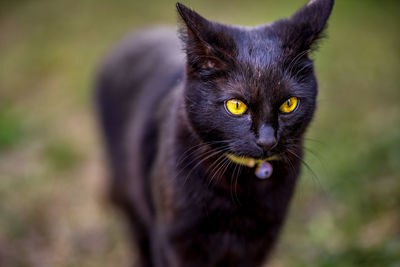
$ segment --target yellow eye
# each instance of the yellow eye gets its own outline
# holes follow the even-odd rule
[[[285,101],[280,107],[279,110],[284,113],[289,113],[295,110],[297,107],[299,103],[299,99],[296,97],[291,97]]]
[[[244,114],[247,110],[247,106],[241,100],[237,99],[231,99],[227,101],[226,101],[225,105],[227,110],[232,114],[235,115],[240,115]]]

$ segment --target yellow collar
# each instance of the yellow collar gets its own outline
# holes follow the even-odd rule
[[[248,157],[244,157],[236,156],[232,154],[227,154],[226,156],[232,161],[237,164],[246,166],[252,168],[259,164],[263,162],[275,160],[279,160],[281,158],[277,155],[274,155],[264,159],[256,159]]]

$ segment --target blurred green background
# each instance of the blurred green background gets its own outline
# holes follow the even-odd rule
[[[110,207],[105,197],[107,182],[99,135],[95,120],[91,88],[96,67],[104,54],[117,41],[133,29],[156,24],[176,24],[177,18],[174,1],[36,0],[2,1],[0,3],[0,266],[129,266],[131,251],[124,222],[120,214]],[[279,244],[268,266],[400,266],[400,176],[397,172],[400,166],[400,1],[337,0],[328,31],[329,38],[325,40],[315,56],[320,88],[318,111],[308,135],[306,161],[311,169],[305,167]],[[230,24],[257,25],[288,16],[307,1],[303,0],[212,1],[182,1],[208,18]]]

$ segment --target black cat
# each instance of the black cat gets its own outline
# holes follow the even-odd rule
[[[145,31],[123,41],[105,61],[98,76],[97,87],[97,100],[113,177],[112,190],[114,199],[127,215],[132,226],[132,235],[137,246],[139,266],[199,267],[216,266],[260,266],[268,255],[276,240],[285,217],[298,175],[302,159],[302,145],[303,135],[313,116],[317,92],[317,84],[309,54],[322,34],[333,6],[333,0],[312,0],[291,17],[253,28],[224,25],[209,21],[181,4],[176,4],[184,25],[180,35],[185,50],[183,54],[177,34],[169,29],[157,29]]]

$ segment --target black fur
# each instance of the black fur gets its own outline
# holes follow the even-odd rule
[[[183,44],[183,50],[175,33],[167,29],[147,30],[123,41],[105,61],[98,76],[97,93],[101,120],[104,131],[113,179],[112,187],[114,200],[128,216],[138,250],[138,266],[260,266],[274,245],[285,217],[298,175],[302,159],[302,145],[303,135],[313,116],[317,92],[317,84],[309,54],[322,34],[333,5],[333,0],[313,0],[289,18],[267,25],[251,28],[229,26],[209,21],[180,4],[176,4],[183,23],[180,36]],[[282,160],[272,162],[274,170],[271,178],[262,181],[254,175],[254,169],[234,164],[225,156],[227,152],[246,157],[263,158],[278,154]],[[239,98],[248,105],[248,111],[240,116],[234,116],[225,111],[224,102],[232,98]],[[289,114],[282,114],[278,107],[291,96],[299,97],[300,103],[296,111]]]

